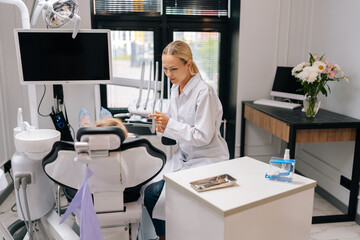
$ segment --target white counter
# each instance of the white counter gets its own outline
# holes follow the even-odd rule
[[[266,164],[248,157],[236,159],[201,167],[168,174],[164,176],[167,185],[166,190],[166,237],[171,240],[184,239],[208,240],[235,239],[274,239],[279,240],[283,239],[302,240],[310,238],[314,189],[316,185],[315,181],[295,174],[293,183],[276,182],[264,178],[269,164]],[[237,179],[237,184],[231,187],[198,193],[188,184],[193,181],[226,173]]]

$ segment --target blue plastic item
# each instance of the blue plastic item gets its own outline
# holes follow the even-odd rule
[[[78,120],[80,129],[82,127],[92,127],[93,125],[93,121],[91,115],[86,109],[82,108],[81,109],[79,113]]]
[[[110,111],[105,108],[101,107],[100,114],[100,120],[108,119],[109,118],[113,118],[113,116]]]
[[[265,178],[272,180],[280,181],[285,182],[290,182],[290,184],[293,180],[293,176],[295,169],[295,160],[286,159],[272,158],[269,163],[269,170],[267,174],[266,172]]]

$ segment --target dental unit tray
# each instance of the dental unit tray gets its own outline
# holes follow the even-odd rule
[[[196,191],[200,192],[221,188],[228,187],[232,186],[236,184],[236,179],[231,176],[227,174],[223,174],[221,175],[220,175],[208,178],[202,179],[196,181],[190,182],[191,187],[195,189]]]

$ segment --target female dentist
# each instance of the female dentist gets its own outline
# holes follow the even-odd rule
[[[170,105],[166,115],[160,112],[156,112],[147,116],[153,118],[156,124],[156,129],[159,135],[176,140],[178,148],[173,158],[168,161],[163,173],[201,166],[230,159],[226,141],[221,137],[220,128],[223,113],[221,103],[216,93],[201,77],[198,69],[194,61],[190,47],[185,42],[179,41],[174,41],[167,45],[162,54],[162,62],[164,71],[166,75],[172,83]],[[165,209],[164,180],[161,180],[148,186],[145,191],[144,203],[152,219],[156,232],[160,239],[164,239],[165,233]]]

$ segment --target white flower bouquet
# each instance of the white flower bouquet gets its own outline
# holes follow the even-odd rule
[[[330,62],[326,62],[323,54],[321,57],[317,54],[312,55],[310,52],[310,57],[309,62],[303,62],[299,64],[292,69],[292,74],[302,86],[302,89],[298,89],[304,91],[305,97],[309,99],[309,108],[305,109],[308,116],[315,116],[317,110],[315,110],[315,103],[318,101],[317,96],[320,92],[327,97],[328,91],[331,92],[329,86],[327,82],[344,80],[348,82],[348,78],[338,65]]]

